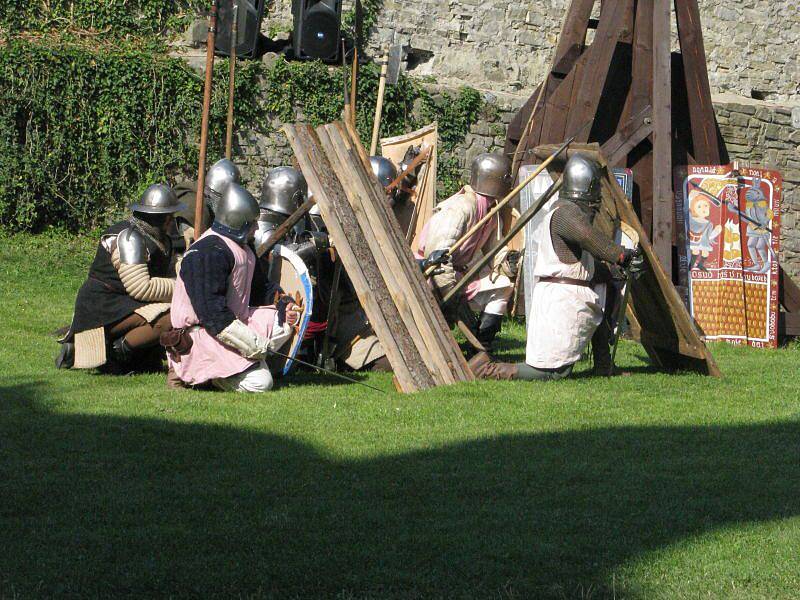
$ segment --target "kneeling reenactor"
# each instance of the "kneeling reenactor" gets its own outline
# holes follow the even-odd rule
[[[114,224],[103,233],[86,281],[78,291],[72,323],[66,336],[61,340],[62,346],[56,362],[58,368],[95,368],[111,363],[112,370],[137,370],[148,353],[155,357],[147,366],[160,366],[158,343],[160,334],[169,328],[169,304],[172,296],[176,268],[169,231],[173,225],[173,214],[186,207],[178,202],[172,190],[167,185],[157,184],[146,189],[139,203],[131,206],[133,212],[129,220]]]
[[[431,280],[436,291],[442,298],[453,288],[467,270],[478,252],[489,249],[500,226],[500,213],[480,227],[450,255],[450,248],[468,233],[511,189],[511,162],[503,155],[483,153],[472,162],[470,185],[465,186],[456,194],[438,205],[433,215],[423,228],[417,257],[426,269],[428,265],[438,265]],[[443,307],[447,320],[454,320],[450,314],[465,304],[479,316],[475,333],[479,341],[486,347],[490,346],[499,330],[514,288],[515,266],[497,263],[481,271],[479,278],[469,284],[460,298],[453,300],[453,306]],[[497,261],[502,261],[508,254],[500,254]]]
[[[601,176],[599,164],[584,155],[574,154],[566,164],[558,202],[544,219],[534,272],[536,278],[527,330],[526,362],[517,364],[493,363],[485,353],[478,354],[469,362],[473,372],[479,377],[492,379],[555,380],[569,376],[591,339],[596,373],[610,375],[609,329],[604,321],[606,284],[610,279],[609,265],[627,267],[634,261],[643,261],[637,251],[627,249],[613,242],[593,227],[593,220],[600,206]]]
[[[217,204],[213,225],[190,248],[184,256],[172,303],[171,320],[173,329],[167,342],[170,371],[168,386],[175,387],[212,383],[214,387],[227,391],[264,392],[273,388],[273,377],[265,360],[271,351],[279,350],[292,336],[292,327],[298,320],[297,308],[292,299],[267,281],[258,263],[252,244],[258,223],[259,207],[252,195],[238,184],[230,183]]]

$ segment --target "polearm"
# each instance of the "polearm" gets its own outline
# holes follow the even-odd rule
[[[430,154],[431,148],[429,145],[428,147],[421,151],[409,164],[385,189],[386,193],[388,194],[396,189],[410,173],[414,171],[422,162],[427,160]]]
[[[773,233],[771,228],[767,224],[763,224],[745,214],[737,207],[730,202],[726,201],[725,203],[727,207],[733,210],[743,220],[758,227],[767,231],[771,234]],[[718,198],[703,188],[689,177],[688,179],[688,183],[710,200],[711,200],[717,208],[722,205],[723,201]]]
[[[448,249],[447,254],[451,255],[506,205],[511,201],[575,140],[578,134],[565,141],[553,154],[552,154],[530,175],[503,198],[500,202],[472,227]],[[424,274],[427,277],[431,276],[438,266],[434,264],[429,267]]]
[[[455,295],[459,293],[469,284],[485,265],[489,263],[499,251],[507,245],[514,237],[538,212],[541,208],[561,187],[564,178],[560,178],[550,186],[541,197],[522,214],[509,231],[495,247],[481,258],[478,262],[474,264],[456,284],[444,297],[442,303],[445,304],[451,300]]]
[[[364,386],[370,389],[385,394],[389,393],[386,391],[371,385],[320,366],[309,363],[295,357],[291,357],[288,355],[278,351],[270,350],[269,353],[297,363],[303,366],[315,369],[321,372],[338,378],[342,380]]]
[[[233,5],[229,57],[229,88],[228,107],[226,136],[225,157],[230,160],[232,155],[232,144],[234,117],[234,105],[235,75],[237,51],[238,39],[238,3]]]
[[[283,222],[275,229],[267,240],[260,244],[256,251],[256,255],[259,257],[269,252],[286,234],[292,227],[304,217],[315,204],[315,199],[309,198],[299,207]]]
[[[195,216],[194,221],[195,239],[199,238],[205,228],[203,221],[204,190],[205,184],[205,168],[207,147],[213,75],[214,53],[214,44],[217,20],[217,0],[212,0],[210,9],[207,42],[206,71],[205,75],[204,94],[199,154],[198,181],[195,202]]]

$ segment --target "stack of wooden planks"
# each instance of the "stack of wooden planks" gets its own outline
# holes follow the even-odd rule
[[[305,124],[286,125],[284,129],[326,224],[333,244],[394,370],[396,385],[400,391],[408,393],[474,379],[472,374],[415,260],[379,183],[372,173],[368,156],[354,131],[346,124],[335,122],[315,129]]]

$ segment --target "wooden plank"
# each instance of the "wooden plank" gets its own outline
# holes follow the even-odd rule
[[[671,278],[672,270],[673,207],[672,178],[671,67],[670,45],[671,13],[671,0],[653,0],[654,9],[653,34],[653,148],[653,243],[656,254],[665,271]]]
[[[585,143],[589,138],[592,127],[583,127],[587,121],[595,118],[600,100],[616,46],[625,24],[625,13],[631,9],[632,0],[616,0],[604,11],[592,45],[585,51],[588,56],[581,73],[576,74],[574,99],[571,104],[563,138],[578,134],[576,141]]]
[[[786,272],[781,265],[779,268],[779,301],[786,311],[791,313],[800,312],[800,288]]]
[[[434,387],[434,382],[427,370],[421,357],[406,333],[402,320],[379,273],[350,207],[341,184],[333,174],[333,170],[312,129],[306,125],[285,125],[284,130],[328,228],[330,236],[353,284],[359,298],[394,370],[395,375],[402,391],[411,392]]]
[[[624,165],[628,153],[652,133],[652,110],[649,104],[634,116],[618,129],[617,133],[603,144],[603,153],[608,157],[609,165],[614,166]]]
[[[688,92],[689,116],[690,116],[694,157],[704,164],[720,164],[721,157],[717,134],[715,113],[712,105],[700,16],[697,0],[675,0],[675,8],[679,40],[682,54],[686,88]]]
[[[566,14],[552,62],[552,67],[543,81],[517,116],[522,118],[511,122],[515,129],[510,126],[505,146],[507,153],[515,150],[513,174],[516,175],[519,164],[529,164],[529,151],[541,143],[541,132],[546,103],[558,87],[563,78],[569,73],[580,57],[584,49],[589,18],[596,0],[572,0]],[[513,146],[509,143],[512,133],[519,133],[519,141]]]
[[[384,215],[379,215],[375,205],[379,203],[385,204],[385,200],[379,197],[375,199],[369,197],[369,183],[361,178],[359,169],[353,169],[354,159],[348,155],[347,140],[335,123],[317,128],[316,132],[337,176],[342,183],[345,193],[389,292],[423,361],[429,356],[433,362],[427,364],[437,385],[445,385],[455,383],[450,367],[437,345],[438,340],[431,323],[425,318],[416,302],[417,298],[407,285],[408,275],[404,273],[398,254],[405,250],[394,243],[398,236],[391,236],[393,227],[395,235],[400,233],[398,223],[387,223]]]
[[[778,328],[779,336],[784,337],[793,337],[800,336],[800,314],[795,313],[779,312],[779,323]]]
[[[371,187],[373,200],[371,208],[375,210],[374,215],[389,225],[390,229],[398,233],[390,238],[394,251],[393,258],[398,259],[403,278],[403,291],[406,297],[413,292],[413,299],[417,312],[425,326],[431,325],[431,334],[438,339],[439,349],[447,358],[449,370],[454,373],[457,380],[466,381],[475,379],[458,345],[453,337],[430,287],[424,277],[399,228],[393,212],[385,201],[382,187],[372,173],[369,161],[369,157],[360,142],[357,132],[346,124],[344,128],[336,124],[347,137],[354,162],[360,160],[361,168],[356,170],[364,184]]]
[[[632,78],[630,94],[630,110],[633,115],[639,108],[652,104],[653,86],[653,2],[637,2],[634,31],[634,44],[632,60]],[[652,240],[653,228],[653,156],[650,144],[644,144],[629,153],[628,167],[632,169],[634,178],[634,202],[638,209],[644,231]]]
[[[564,22],[561,30],[557,47],[554,54],[553,65],[557,65],[561,60],[565,56],[570,52],[573,46],[585,47],[585,43],[589,20],[593,8],[596,0],[572,0],[566,14]]]

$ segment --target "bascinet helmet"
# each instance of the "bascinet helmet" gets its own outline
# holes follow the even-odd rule
[[[600,176],[600,166],[586,155],[576,152],[567,162],[564,169],[562,186],[559,192],[559,198],[582,202],[592,207],[596,207],[600,202],[601,181]]]
[[[258,204],[253,196],[244,188],[238,184],[232,183],[226,187],[218,204],[212,229],[240,243],[245,243],[253,227],[257,222],[259,214]]]
[[[264,211],[270,211],[287,216],[292,214],[306,198],[308,190],[306,180],[300,171],[288,166],[281,166],[270,170],[263,183],[261,195],[260,208]]]
[[[136,212],[151,214],[171,214],[185,209],[187,207],[183,203],[179,202],[173,190],[167,184],[153,184],[147,188],[141,197],[139,202],[134,204],[130,205],[130,209]]]
[[[511,167],[511,161],[503,155],[490,153],[481,153],[472,161],[470,185],[475,192],[489,197],[498,198],[504,197],[510,190],[512,186]]]
[[[231,183],[241,184],[241,175],[239,170],[233,162],[228,159],[224,158],[213,164],[206,174],[204,193],[206,204],[212,212],[216,212],[216,206],[227,186]]]
[[[384,188],[388,186],[398,175],[397,169],[393,163],[387,158],[380,156],[370,156],[370,162],[373,173]]]

